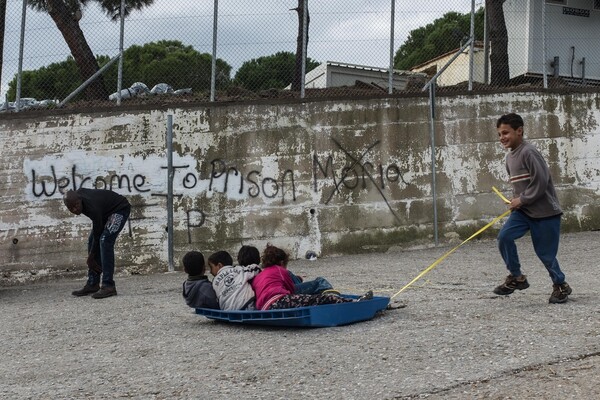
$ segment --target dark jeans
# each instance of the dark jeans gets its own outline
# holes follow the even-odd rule
[[[507,221],[502,228],[498,235],[498,246],[502,257],[511,275],[516,276],[521,275],[521,267],[516,247],[515,240],[524,236],[527,231],[530,231],[534,249],[536,254],[546,268],[554,284],[562,284],[565,280],[565,276],[561,270],[556,256],[558,251],[560,232],[561,216],[538,219],[530,218],[523,211],[516,210],[511,213]]]
[[[290,271],[288,271],[291,278],[294,284],[294,294],[318,294],[323,292],[324,290],[333,289],[332,285],[324,278],[320,277],[315,278],[314,280],[303,282],[302,279],[297,276]]]
[[[130,213],[130,208],[111,214],[100,237],[100,253],[94,255],[96,261],[102,268],[102,286],[111,287],[116,286],[113,278],[115,266],[114,263],[114,245],[119,234],[125,225]],[[88,285],[97,285],[100,281],[100,274],[90,269],[88,270]],[[93,231],[88,238],[88,254],[92,251]]]

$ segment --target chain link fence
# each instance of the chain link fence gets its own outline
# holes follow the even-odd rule
[[[526,0],[484,1],[452,0],[447,2],[378,0],[343,1],[335,0],[206,0],[202,1],[132,0],[0,0],[0,9],[5,8],[0,89],[0,109],[5,112],[33,108],[62,106],[69,102],[116,103],[183,101],[219,101],[276,97],[357,96],[422,92],[433,79],[440,91],[482,90],[517,85],[545,88],[557,86],[595,88],[600,80],[600,51],[595,43],[600,30],[600,0]]]

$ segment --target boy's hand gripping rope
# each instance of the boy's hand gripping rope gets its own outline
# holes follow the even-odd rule
[[[511,210],[510,209],[505,212],[480,229],[468,238],[436,260],[436,261],[424,270],[411,281],[403,287],[389,299],[392,300],[397,296],[403,291],[409,287],[427,273],[434,268],[446,258],[461,246],[480,234],[501,219],[510,214]],[[505,203],[510,204],[510,200],[509,200],[496,188],[492,186],[492,189]]]

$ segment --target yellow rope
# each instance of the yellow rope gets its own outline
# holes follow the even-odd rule
[[[446,258],[461,246],[480,234],[493,225],[498,221],[506,216],[510,214],[511,210],[509,209],[501,215],[497,217],[489,223],[480,229],[468,238],[436,260],[436,261],[424,270],[411,281],[403,287],[395,294],[389,299],[392,300],[402,292],[409,287],[427,273],[434,268]],[[494,187],[492,187],[493,191],[506,203],[510,203],[510,201],[500,192]]]
[[[507,199],[496,187],[492,186],[492,190],[507,204],[510,204],[510,200]]]

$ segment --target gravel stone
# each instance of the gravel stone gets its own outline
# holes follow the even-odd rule
[[[559,260],[573,291],[568,304],[548,304],[552,287],[548,274],[534,254],[529,237],[519,240],[520,257],[531,288],[505,297],[495,296],[491,290],[505,279],[506,272],[493,240],[474,240],[461,247],[421,279],[394,299],[399,308],[382,312],[372,320],[341,327],[309,329],[250,326],[216,322],[197,315],[184,302],[181,295],[182,272],[116,277],[118,296],[97,300],[89,297],[75,298],[69,293],[83,285],[84,280],[60,280],[24,286],[0,287],[0,399],[317,399],[495,399],[600,398],[600,387],[596,384],[600,371],[600,302],[595,289],[600,283],[596,265],[600,256],[600,232],[587,232],[562,235]],[[448,245],[410,250],[292,261],[289,268],[303,277],[325,276],[342,292],[360,294],[371,288],[378,295],[391,296],[452,247]]]

